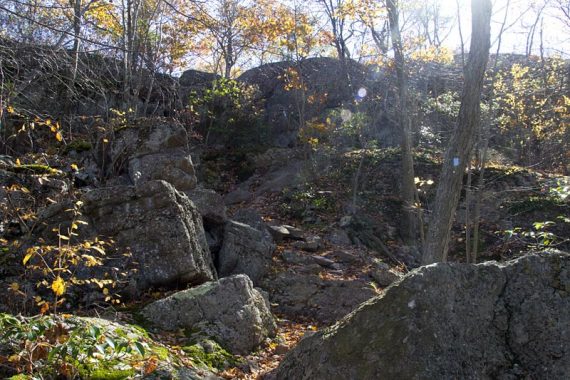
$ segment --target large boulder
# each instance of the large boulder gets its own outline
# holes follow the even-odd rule
[[[201,217],[193,203],[184,195],[175,190],[173,186],[163,181],[150,181],[135,187],[129,186],[120,186],[94,190],[83,195],[84,213],[99,235],[114,237],[119,245],[130,248],[134,259],[138,264],[138,287],[170,284],[175,282],[196,284],[215,279],[216,275],[204,232]]]
[[[266,101],[265,110],[265,124],[272,126],[271,135],[274,146],[284,147],[291,146],[295,144],[299,127],[297,121],[299,117],[297,105],[302,96],[314,99],[310,102],[306,102],[303,116],[308,120],[320,114],[324,109],[337,107],[345,103],[352,103],[359,87],[364,85],[366,77],[366,69],[354,61],[348,59],[345,69],[338,59],[324,58],[311,58],[298,62],[287,61],[266,64],[249,70],[243,73],[238,79],[246,83],[256,86]],[[301,81],[306,88],[303,95],[296,89],[296,84]],[[350,79],[345,74],[346,70]]]
[[[73,221],[80,228],[74,232],[79,236],[72,237],[71,244],[81,243],[99,238],[111,243],[115,251],[131,255],[130,260],[123,256],[115,257],[105,256],[102,266],[79,266],[75,274],[81,278],[100,278],[110,272],[131,273],[129,291],[134,295],[152,286],[191,284],[198,284],[216,279],[216,274],[203,227],[202,218],[193,204],[186,196],[175,190],[171,184],[163,181],[150,181],[137,186],[119,186],[92,190],[83,195],[81,203],[75,204],[70,201],[54,204],[44,210],[34,231],[34,241],[40,238],[51,244],[57,244],[57,235],[53,230],[68,231]]]
[[[545,252],[537,255],[531,255],[503,264],[493,262],[477,265],[441,263],[420,268],[387,289],[384,294],[367,302],[335,325],[303,340],[286,358],[276,372],[276,379],[441,379],[542,378],[559,379],[566,378],[570,372],[570,313],[570,254],[560,252]]]
[[[176,293],[166,298],[147,305],[142,312],[143,317],[161,329],[173,331],[183,328],[190,332],[198,330],[219,341],[234,353],[239,354],[247,354],[262,343],[266,338],[275,336],[276,326],[267,301],[258,290],[254,289],[251,281],[246,275],[237,275],[230,277],[223,278],[216,282],[209,282],[197,287]]]
[[[258,284],[262,277],[267,273],[272,262],[272,254],[275,248],[270,235],[267,231],[261,231],[249,225],[234,221],[230,221],[225,225],[223,243],[217,258],[217,266],[220,276],[225,276],[242,273],[248,275],[254,283]]]

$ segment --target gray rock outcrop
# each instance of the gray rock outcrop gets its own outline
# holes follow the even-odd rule
[[[275,374],[277,379],[493,379],[535,378],[565,379],[570,372],[570,297],[570,254],[553,251],[523,257],[505,264],[489,263],[474,265],[443,263],[420,268],[387,289],[384,294],[367,302],[335,325],[301,341],[288,355]]]
[[[250,279],[243,274],[230,277],[223,278],[216,282],[209,282],[197,287],[176,293],[166,298],[150,304],[143,309],[142,315],[156,326],[165,330],[176,330],[183,328],[192,331],[199,330],[220,342],[234,353],[239,354],[246,354],[261,344],[266,338],[275,336],[276,326],[267,302],[260,292],[254,288]]]
[[[262,231],[249,225],[234,221],[229,221],[225,226],[223,242],[217,258],[217,266],[220,276],[225,276],[242,273],[248,275],[254,283],[258,284],[261,279],[267,272],[272,262],[272,254],[275,248],[271,237],[268,231]]]

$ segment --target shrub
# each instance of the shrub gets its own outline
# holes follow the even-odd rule
[[[190,96],[189,104],[191,112],[195,113],[199,120],[198,131],[203,137],[205,144],[216,143],[232,146],[254,145],[264,143],[267,136],[267,131],[260,122],[263,109],[261,98],[256,87],[227,78],[221,78],[212,82],[212,87],[205,90],[199,97],[194,91]]]

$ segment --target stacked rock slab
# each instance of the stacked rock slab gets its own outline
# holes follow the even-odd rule
[[[243,273],[248,275],[255,284],[258,284],[262,277],[267,273],[272,262],[272,254],[275,248],[271,237],[267,231],[261,231],[249,225],[234,221],[228,221],[225,226],[223,242],[222,246],[218,254],[218,261],[217,266],[220,276],[226,276]]]
[[[171,284],[175,282],[197,284],[217,278],[202,225],[202,219],[193,203],[184,195],[176,191],[172,185],[163,181],[150,181],[137,186],[119,186],[94,190],[83,195],[84,213],[90,220],[90,224],[95,227],[99,235],[113,237],[119,245],[130,249],[139,268],[137,288],[153,285]]]
[[[303,340],[289,353],[276,372],[276,379],[491,379],[537,378],[550,379],[564,379],[570,372],[570,263],[570,254],[559,252],[545,252],[537,255],[529,255],[503,265],[495,263],[476,265],[442,263],[420,268],[387,289],[385,294],[367,302],[335,325]]]
[[[181,328],[191,331],[199,330],[223,344],[235,354],[246,354],[261,344],[266,338],[275,336],[276,326],[267,302],[259,291],[253,288],[251,280],[244,274],[223,278],[216,282],[209,282],[197,287],[176,293],[168,297],[155,302],[143,308],[142,314],[146,319],[161,329],[173,331]]]
[[[178,123],[167,121],[160,123],[143,124],[122,129],[117,133],[117,137],[112,142],[107,160],[112,170],[117,170],[123,161],[127,164],[128,174],[132,182],[136,185],[153,180],[163,180],[171,183],[178,191],[187,191],[195,188],[197,181],[189,150],[187,133],[183,126]]]

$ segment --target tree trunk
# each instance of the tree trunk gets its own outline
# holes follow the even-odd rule
[[[409,116],[408,103],[408,87],[406,71],[399,26],[399,18],[396,0],[387,0],[387,7],[393,45],[397,78],[399,100],[398,115],[398,120],[401,131],[402,170],[401,192],[403,200],[402,238],[408,244],[415,245],[418,232],[418,221],[415,216],[414,207],[416,189],[414,179],[414,172],[412,150],[412,134]]]
[[[72,4],[74,9],[73,26],[74,33],[73,56],[73,69],[72,76],[73,82],[75,81],[77,74],[79,57],[80,45],[81,42],[80,37],[81,32],[82,2],[81,0],[74,0]]]
[[[451,138],[448,149],[445,155],[436,195],[422,259],[423,265],[441,261],[446,261],[449,236],[456,208],[459,200],[464,172],[473,146],[475,131],[479,128],[480,120],[480,99],[486,66],[488,60],[490,44],[490,22],[492,5],[490,0],[472,0],[472,32],[471,43],[468,61],[465,70],[465,81],[460,109],[456,128]]]

